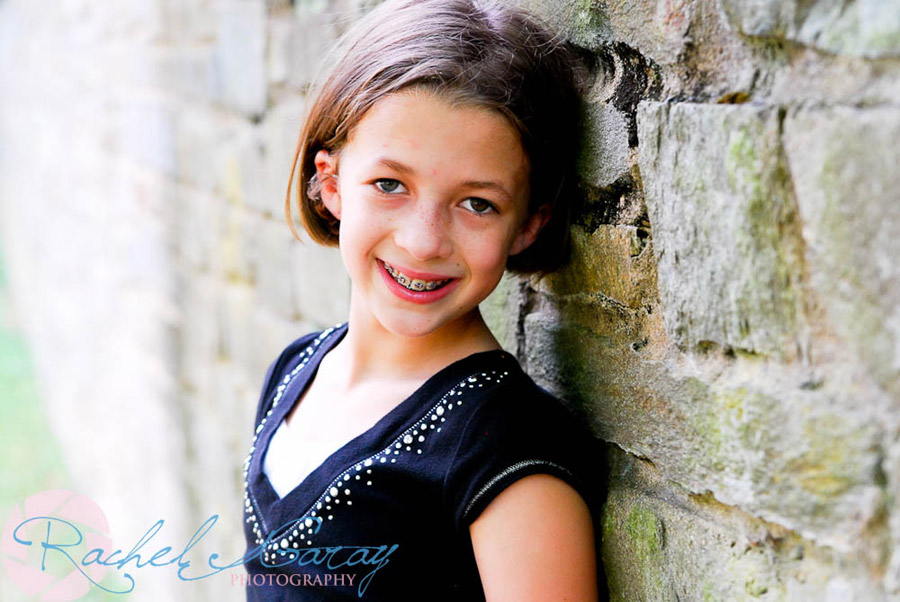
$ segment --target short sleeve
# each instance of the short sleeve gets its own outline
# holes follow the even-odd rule
[[[601,474],[601,445],[562,403],[532,383],[532,386],[500,391],[477,408],[460,433],[458,445],[444,479],[444,498],[453,516],[453,526],[458,531],[465,531],[495,497],[515,481],[533,474],[549,474],[564,480],[580,494],[596,517]]]

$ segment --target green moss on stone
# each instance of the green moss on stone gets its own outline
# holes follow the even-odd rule
[[[635,503],[627,517],[624,527],[631,540],[636,554],[642,565],[655,564],[661,559],[661,554],[665,543],[664,538],[664,525],[654,511],[640,503]]]
[[[665,552],[666,538],[664,524],[652,504],[642,498],[615,492],[610,495],[605,506],[601,523],[603,536],[603,560],[612,600],[670,600],[668,565]]]
[[[755,579],[751,578],[745,582],[745,589],[750,596],[757,597],[761,596],[768,592],[768,588],[765,584],[757,583]]]
[[[756,332],[763,325],[780,325],[776,330],[788,334],[794,332],[797,319],[797,293],[793,288],[794,273],[800,263],[796,234],[792,225],[794,221],[793,205],[790,201],[790,177],[778,147],[767,142],[766,135],[771,129],[761,126],[768,120],[762,119],[749,126],[737,128],[729,136],[725,164],[729,187],[733,194],[743,199],[743,217],[731,234],[743,263],[761,267],[745,271],[741,294],[737,296],[734,320],[730,329],[745,348],[772,353],[781,353],[777,340],[774,347],[764,342],[768,335]]]
[[[859,452],[853,449],[855,442],[861,447],[868,438],[865,432],[846,433],[841,418],[837,416],[825,416],[807,422],[804,427],[805,452],[789,462],[786,468],[795,478],[799,485],[819,502],[816,506],[816,510],[827,510],[836,496],[840,496],[865,480],[866,475],[858,474],[859,461],[857,457]]]
[[[749,184],[753,196],[758,196],[762,190],[762,186],[758,153],[754,142],[759,136],[759,132],[751,132],[745,127],[734,130],[729,137],[725,163],[729,186],[734,192],[745,192],[742,186]]]
[[[572,29],[586,39],[593,38],[600,31],[604,30],[606,26],[606,21],[603,15],[601,3],[596,0],[577,0],[575,7]]]
[[[726,468],[722,462],[717,461],[726,445],[730,432],[726,427],[729,421],[727,416],[722,412],[719,403],[713,396],[708,385],[700,379],[689,377],[682,384],[682,390],[686,398],[684,405],[687,415],[687,420],[695,435],[707,453],[696,458],[696,462],[707,464],[710,460],[716,471]]]

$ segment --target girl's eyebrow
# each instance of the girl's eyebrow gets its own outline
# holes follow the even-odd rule
[[[413,168],[402,163],[386,157],[382,157],[377,160],[376,165],[381,165],[403,174],[410,175],[414,173]]]
[[[507,202],[512,202],[511,196],[503,185],[497,182],[488,180],[470,180],[462,183],[462,187],[492,190],[502,195]],[[382,157],[377,160],[375,164],[386,167],[402,174],[408,175],[412,175],[416,172],[413,168],[401,162],[386,157]]]

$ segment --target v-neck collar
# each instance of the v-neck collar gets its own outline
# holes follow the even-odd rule
[[[344,469],[366,459],[418,420],[429,409],[423,406],[423,401],[439,397],[440,392],[451,387],[464,378],[484,368],[485,364],[506,363],[513,369],[519,366],[514,357],[504,350],[492,350],[474,353],[455,361],[436,372],[402,402],[395,406],[372,426],[334,451],[296,486],[283,497],[278,496],[262,468],[265,454],[275,431],[302,395],[316,373],[321,360],[346,334],[349,323],[344,323],[319,344],[303,369],[291,379],[283,393],[283,400],[273,412],[260,433],[250,470],[250,477],[256,483],[258,508],[262,525],[266,531],[279,527],[299,515],[297,509],[301,507],[308,511],[317,501],[320,495]]]

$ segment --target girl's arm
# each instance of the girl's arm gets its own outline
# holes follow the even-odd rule
[[[515,481],[494,499],[470,526],[471,539],[487,602],[594,602],[598,601],[597,572],[593,526],[588,507],[576,490],[560,478],[547,474],[534,474]]]

